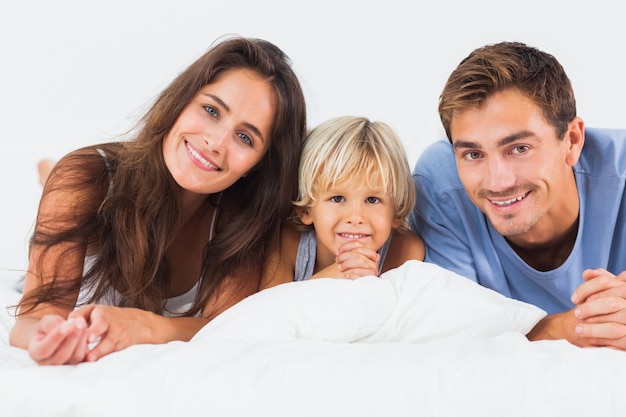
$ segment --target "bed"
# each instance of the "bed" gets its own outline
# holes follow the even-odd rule
[[[379,278],[369,276],[355,281],[327,279],[285,284],[259,292],[227,310],[202,329],[191,341],[156,345],[137,345],[107,356],[97,362],[68,366],[38,366],[31,361],[26,351],[8,346],[7,338],[13,319],[7,310],[2,310],[0,329],[0,417],[67,416],[286,416],[465,416],[626,416],[626,353],[606,348],[580,349],[564,341],[529,342],[523,335],[546,314],[536,307],[504,297],[434,265],[411,261]],[[0,277],[0,300],[6,307],[19,299],[21,284],[19,274],[4,272]]]

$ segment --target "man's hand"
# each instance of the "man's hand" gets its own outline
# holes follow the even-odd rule
[[[572,295],[572,301],[577,305],[574,309],[574,314],[578,321],[575,327],[576,334],[592,346],[607,346],[626,351],[626,270],[617,276],[603,269],[596,269],[583,271],[584,283],[580,285]]]

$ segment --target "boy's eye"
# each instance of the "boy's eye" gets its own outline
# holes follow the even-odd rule
[[[337,203],[341,203],[341,202],[345,201],[344,197],[342,196],[334,196],[330,198],[330,201]]]
[[[366,202],[370,204],[375,204],[380,202],[380,199],[376,197],[371,196],[366,198]]]

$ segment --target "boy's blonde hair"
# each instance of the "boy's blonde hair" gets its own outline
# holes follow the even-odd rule
[[[407,218],[415,204],[415,192],[411,172],[404,147],[391,127],[382,122],[372,122],[364,117],[343,116],[331,119],[322,123],[309,132],[305,140],[300,161],[298,199],[292,203],[297,207],[312,207],[320,193],[351,178],[360,178],[367,184],[383,184],[386,198],[391,198],[394,206],[395,219],[401,223],[397,230],[402,231],[408,228]]]

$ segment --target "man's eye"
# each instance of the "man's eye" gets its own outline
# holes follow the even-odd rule
[[[470,152],[466,152],[464,155],[464,159],[472,161],[480,158],[480,154],[479,152],[471,151]]]
[[[513,153],[516,154],[522,154],[526,153],[529,149],[530,148],[526,145],[518,145],[513,148]]]

